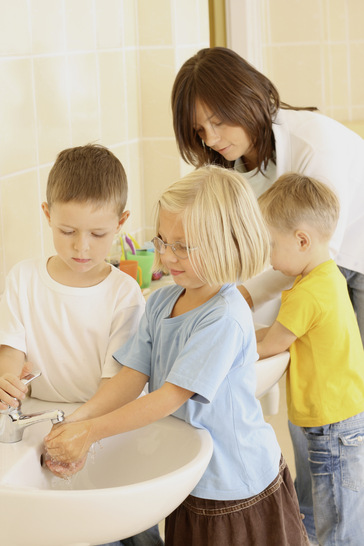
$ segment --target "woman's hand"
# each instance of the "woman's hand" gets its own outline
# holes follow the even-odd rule
[[[51,432],[44,439],[46,450],[53,462],[69,465],[72,463],[76,463],[86,459],[89,450],[94,440],[92,436],[92,421],[81,421],[62,424],[52,428]],[[74,471],[78,472],[79,468]]]

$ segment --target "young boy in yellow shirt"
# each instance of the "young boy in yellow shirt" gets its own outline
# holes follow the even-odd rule
[[[271,263],[274,269],[296,278],[292,288],[283,292],[281,306],[276,320],[271,327],[257,331],[258,352],[261,359],[289,349],[291,359],[287,374],[287,397],[289,424],[295,455],[297,476],[296,485],[301,511],[306,516],[304,521],[311,542],[321,546],[344,545],[360,546],[363,542],[364,524],[364,353],[356,317],[349,296],[345,279],[330,256],[328,245],[336,226],[339,214],[339,201],[331,189],[318,181],[298,174],[290,173],[279,178],[258,200],[271,236]]]

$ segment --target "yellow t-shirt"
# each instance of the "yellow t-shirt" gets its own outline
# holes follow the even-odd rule
[[[344,420],[364,411],[364,352],[357,322],[348,293],[346,281],[333,260],[329,260],[319,265],[304,277],[297,277],[292,288],[282,293],[282,303],[277,319],[280,323],[296,335],[297,339],[290,347],[291,360],[287,374],[286,386],[287,390],[288,418],[296,425],[304,427],[321,426]]]

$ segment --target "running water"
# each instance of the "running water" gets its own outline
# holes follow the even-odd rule
[[[80,472],[85,469],[86,465],[95,463],[98,449],[103,449],[102,444],[98,441],[91,445],[87,458],[87,463],[80,469],[80,462],[78,461],[70,463],[63,463],[59,462],[46,453],[43,456],[43,467],[48,468],[45,464],[45,460],[51,461],[53,469],[58,475],[53,475],[51,479],[51,488],[59,490],[66,490],[77,489],[80,487],[77,487],[78,482],[82,483],[82,480]]]

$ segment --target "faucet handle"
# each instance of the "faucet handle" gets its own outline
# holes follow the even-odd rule
[[[33,373],[28,374],[23,378],[21,380],[24,385],[28,385],[30,382],[39,377],[43,373],[39,370],[38,370]],[[3,414],[17,413],[21,413],[21,400],[18,400],[19,404],[17,408],[11,407],[13,406],[8,406],[8,408],[4,410],[0,410],[0,413]]]
[[[28,385],[30,382],[39,377],[43,373],[39,370],[38,370],[33,373],[30,373],[28,374],[23,378],[21,380],[24,385]]]
[[[28,385],[30,383],[35,379],[39,377],[43,373],[39,370],[38,370],[33,373],[30,373],[25,376],[21,379],[21,381],[24,385]],[[18,399],[19,404],[17,408],[11,408],[9,405],[9,410],[12,414],[13,412],[21,414],[21,411],[22,401]]]

